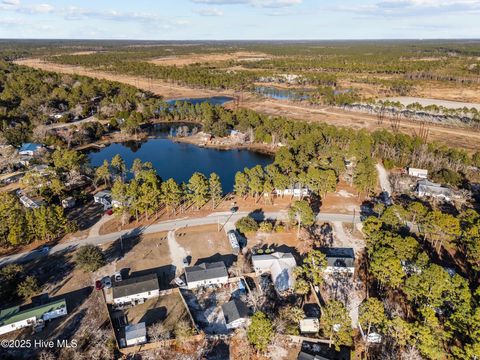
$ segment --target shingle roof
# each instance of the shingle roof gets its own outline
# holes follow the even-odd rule
[[[158,278],[156,274],[147,274],[147,275],[131,278],[124,280],[120,282],[114,282],[112,289],[113,298],[115,299],[137,294],[157,290],[159,290]]]
[[[326,255],[327,261],[327,266],[340,267],[354,267],[354,252],[352,248],[322,248],[321,251]]]
[[[185,274],[187,282],[193,282],[219,278],[224,277],[228,277],[228,273],[224,263],[221,261],[219,262],[209,263],[205,263],[198,265],[185,268]]]
[[[20,307],[17,306],[5,309],[0,312],[0,326],[11,324],[30,318],[35,317],[38,319],[42,317],[45,313],[57,310],[66,307],[66,303],[65,299],[62,299],[46,304],[39,306],[33,307],[29,307],[25,309],[20,311]]]
[[[236,320],[247,317],[249,313],[248,307],[240,300],[234,299],[222,305],[222,308],[226,323],[229,324]]]

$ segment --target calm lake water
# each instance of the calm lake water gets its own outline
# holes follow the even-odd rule
[[[212,96],[214,97],[192,98],[185,98],[173,99],[166,101],[169,105],[175,105],[177,101],[178,102],[186,102],[190,103],[194,105],[203,103],[207,102],[213,105],[223,105],[226,103],[234,100],[234,98],[226,96]]]
[[[233,190],[235,172],[258,165],[265,166],[273,162],[273,157],[266,155],[246,150],[220,150],[204,148],[189,144],[174,142],[166,138],[156,138],[141,142],[131,142],[120,144],[112,144],[98,151],[89,153],[90,164],[94,166],[100,166],[104,160],[110,161],[116,154],[120,154],[125,161],[128,168],[131,168],[134,159],[138,158],[145,162],[151,162],[159,175],[165,180],[172,177],[178,182],[187,182],[193,173],[197,171],[203,173],[208,177],[210,173],[215,172],[220,176],[225,193]]]
[[[266,97],[279,100],[305,100],[310,99],[308,95],[295,90],[279,88],[266,86],[258,86],[257,86],[254,91]]]

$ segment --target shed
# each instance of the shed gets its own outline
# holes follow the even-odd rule
[[[300,320],[299,324],[301,333],[316,333],[320,330],[320,326],[319,319],[317,318],[306,318],[301,320]]]
[[[234,299],[222,305],[222,309],[224,316],[227,329],[234,329],[239,327],[247,323],[248,319],[249,312],[250,312],[248,308],[242,301],[238,299]]]
[[[408,168],[408,175],[414,177],[426,179],[428,178],[428,170],[424,169],[412,168]]]
[[[133,346],[143,344],[147,342],[146,331],[146,327],[145,322],[140,322],[142,323],[126,325],[125,328],[125,335],[126,345],[129,346]]]
[[[35,143],[23,143],[19,150],[19,155],[25,155],[32,156],[39,152],[43,147],[43,145]]]

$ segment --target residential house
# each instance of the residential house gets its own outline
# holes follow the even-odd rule
[[[307,318],[300,320],[299,325],[301,334],[309,334],[318,333],[320,329],[320,325],[319,320],[318,318]]]
[[[243,326],[247,324],[250,311],[244,302],[238,299],[234,299],[222,305],[222,309],[224,316],[226,324],[227,329],[235,329],[239,327]]]
[[[297,198],[301,198],[310,196],[310,190],[306,187],[303,186],[299,183],[297,183],[292,186],[288,188],[284,189],[275,189],[274,191],[275,195],[280,196],[291,196]]]
[[[324,273],[345,273],[354,274],[355,266],[355,261],[354,250],[351,248],[322,248],[321,250],[326,256],[327,266]]]
[[[418,181],[416,191],[417,196],[422,197],[430,197],[447,201],[451,201],[453,195],[452,190],[439,184],[431,182],[426,179]]]
[[[328,344],[320,343],[316,342],[304,341],[301,346],[301,350],[297,358],[299,360],[351,360],[351,349],[342,345],[338,351],[332,346]]]
[[[221,262],[207,263],[203,263],[199,265],[188,267],[185,268],[185,275],[188,289],[193,289],[204,286],[219,285],[228,283],[228,273],[224,262],[220,261]]]
[[[111,209],[112,205],[112,196],[111,191],[105,190],[97,192],[94,196],[94,203],[98,203],[103,205],[105,210]]]
[[[42,322],[54,319],[61,316],[67,315],[67,308],[65,299],[61,299],[50,303],[37,306],[30,305],[22,309],[18,306],[11,307],[0,311],[0,335],[31,326],[35,326]]]
[[[130,278],[122,281],[113,283],[112,292],[113,304],[120,305],[142,303],[147,299],[154,298],[159,296],[159,284],[157,275],[153,273],[142,276]]]
[[[271,254],[255,255],[252,256],[252,261],[254,269],[257,275],[261,275],[266,273],[270,274],[276,290],[279,292],[283,292],[293,288],[295,280],[294,281],[293,270],[297,265],[293,255],[289,253],[276,252]]]
[[[143,344],[147,342],[147,334],[145,322],[140,322],[142,323],[126,325],[125,328],[125,340],[126,346],[132,346],[139,345]]]
[[[412,168],[408,168],[408,175],[414,177],[425,179],[429,178],[428,177],[428,170],[424,169]]]
[[[19,155],[24,155],[33,156],[37,154],[43,149],[43,145],[35,143],[23,143],[19,150]]]

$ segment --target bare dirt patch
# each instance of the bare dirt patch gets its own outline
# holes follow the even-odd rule
[[[174,65],[180,67],[198,63],[211,63],[227,61],[257,61],[271,58],[267,54],[254,52],[244,52],[243,51],[239,52],[218,54],[193,54],[178,56],[174,56],[162,57],[151,60],[149,62],[157,65],[170,66]]]

